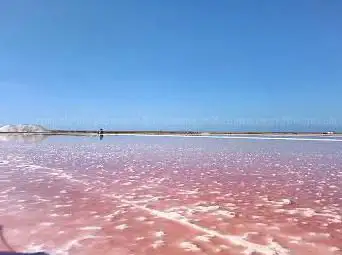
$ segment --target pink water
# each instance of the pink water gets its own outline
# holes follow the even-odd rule
[[[60,138],[56,137],[37,144],[31,143],[0,142],[0,223],[3,227],[0,251],[12,250],[19,251],[45,251],[51,254],[152,254],[254,254],[301,254],[342,254],[342,142],[316,141],[278,141],[268,140],[153,137],[111,137],[98,142],[92,138]]]

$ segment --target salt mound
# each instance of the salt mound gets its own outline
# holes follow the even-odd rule
[[[48,130],[43,127],[39,125],[29,125],[23,124],[25,125],[20,124],[22,125],[7,125],[0,127],[0,132],[9,132],[14,133],[21,132],[28,133],[43,132],[47,132]]]

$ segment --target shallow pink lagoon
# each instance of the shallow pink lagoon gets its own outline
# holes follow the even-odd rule
[[[249,254],[253,255],[314,254],[342,254],[342,141],[225,139],[165,137],[143,137],[115,136],[99,141],[95,138],[53,137],[37,143],[0,142],[0,223],[3,227],[0,243],[0,251],[45,251],[51,254],[108,254],[112,255],[145,254],[181,255],[214,254]]]

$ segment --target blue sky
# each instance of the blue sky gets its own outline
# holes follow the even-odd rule
[[[154,0],[100,1],[72,0],[50,1],[37,0],[33,1],[0,1],[0,85],[1,93],[0,124],[15,123],[40,123],[52,128],[159,129],[230,130],[308,130],[342,129],[342,2],[338,0],[328,1],[269,1],[185,0],[164,1]]]

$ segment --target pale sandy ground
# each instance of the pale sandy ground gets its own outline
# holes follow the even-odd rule
[[[197,254],[254,254],[278,255],[289,254],[301,255],[312,254],[341,254],[342,244],[342,147],[342,143],[314,141],[310,142],[296,141],[233,139],[193,139],[165,137],[121,137],[111,137],[107,143],[64,143],[22,144],[0,143],[0,222],[4,227],[4,236],[11,247],[18,251],[29,251],[44,250],[54,254]],[[0,250],[10,249],[0,242]]]

